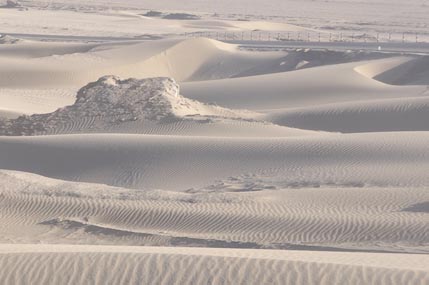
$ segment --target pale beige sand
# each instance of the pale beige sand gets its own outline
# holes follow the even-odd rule
[[[355,70],[362,66],[366,66],[365,62],[348,63],[324,66],[288,72],[219,80],[192,82],[182,84],[182,94],[187,97],[204,102],[214,102],[222,106],[232,108],[242,108],[259,111],[268,112],[280,109],[316,106],[327,104],[358,101],[365,101],[377,99],[405,98],[421,96],[427,86],[391,86],[373,79]],[[371,65],[385,67],[388,63],[393,68],[404,61],[394,58],[373,61]],[[311,84],[308,83],[311,77]]]
[[[67,9],[60,11],[56,10],[52,11],[48,10],[34,9],[31,8],[24,11],[19,11],[15,9],[1,9],[3,23],[2,28],[2,33],[38,34],[55,35],[87,36],[106,37],[131,37],[146,35],[162,35],[190,33],[203,31],[218,32],[237,32],[238,34],[243,31],[249,32],[253,30],[291,32],[298,32],[315,31],[312,29],[306,28],[286,23],[275,23],[261,20],[249,22],[234,20],[228,20],[223,17],[221,18],[204,19],[196,21],[192,20],[186,20],[164,19],[156,17],[146,17],[142,15],[148,11],[130,10],[126,11],[122,10],[115,10],[86,13],[85,11],[68,11]]]
[[[427,171],[429,163],[429,136],[427,132],[400,132],[398,133],[383,133],[296,137],[288,138],[225,138],[118,134],[68,135],[33,137],[0,137],[0,168],[31,172],[51,177],[77,181],[104,183],[117,186],[136,188],[154,188],[183,190],[193,187],[201,187],[212,183],[216,180],[248,174],[279,176],[287,184],[299,186],[309,184],[322,185],[331,184],[335,185],[408,186],[429,186]],[[160,179],[165,176],[170,179]]]
[[[179,81],[225,78],[235,75],[271,60],[279,59],[284,56],[285,52],[278,52],[256,53],[238,50],[237,46],[231,45],[208,39],[202,39],[148,41],[144,42],[132,42],[118,46],[109,44],[101,45],[92,48],[87,52],[81,52],[81,47],[77,45],[70,46],[64,45],[60,52],[53,50],[51,55],[41,56],[37,55],[31,58],[18,56],[8,56],[12,52],[8,50],[7,56],[0,58],[3,63],[0,73],[1,74],[0,83],[1,87],[29,87],[29,88],[74,86],[80,88],[85,84],[102,76],[111,74],[123,77],[136,77],[140,78],[162,76],[170,76]],[[33,49],[38,50],[45,45],[34,44],[25,46],[30,53]],[[22,80],[25,75],[26,81]],[[13,52],[18,54],[19,50]]]
[[[328,104],[321,106],[297,108],[277,110],[262,118],[279,125],[311,130],[320,130],[334,132],[352,133],[363,132],[411,131],[429,131],[429,126],[427,123],[429,119],[429,97],[425,96],[420,96],[422,97],[372,100],[357,102],[352,102]]]
[[[393,255],[387,254],[352,253],[300,252],[287,252],[255,250],[207,249],[173,248],[123,247],[52,245],[1,245],[0,250],[0,263],[3,269],[0,279],[9,284],[28,284],[38,280],[42,284],[222,284],[393,284],[424,284],[429,282],[428,268],[429,260],[427,256],[417,255]],[[31,269],[26,266],[36,261],[38,266]]]
[[[47,115],[18,119],[13,125],[19,132],[12,134],[36,134],[40,136],[0,136],[0,284],[107,284],[112,283],[207,284],[428,284],[429,221],[428,217],[429,185],[429,143],[426,58],[418,55],[371,59],[387,56],[323,51],[311,56],[309,51],[274,52],[246,51],[237,46],[202,38],[185,40],[176,38],[148,41],[125,41],[113,43],[52,43],[7,38],[0,46],[0,114],[2,132],[5,128],[4,118],[41,113]],[[38,10],[19,11],[1,10],[4,31],[72,35],[124,36],[129,37],[144,33],[190,32],[205,29],[216,31],[247,31],[251,29],[307,30],[294,26],[257,22],[212,20],[190,21],[151,19],[129,11],[106,11],[102,13]],[[96,89],[93,97],[85,97],[91,104],[72,105],[80,88],[107,75],[116,75],[124,80],[105,76],[104,88]],[[147,79],[160,76],[176,79],[154,79],[129,82],[127,78]],[[47,126],[42,133],[31,132],[40,125]],[[249,250],[232,250],[224,247],[253,248]],[[130,109],[138,115],[129,119]],[[174,247],[135,247],[145,245]]]
[[[2,108],[26,114],[51,112],[58,108],[73,103],[75,94],[79,88],[105,75],[115,75],[125,78],[132,77],[141,78],[161,76],[169,76],[175,78],[178,82],[190,80],[198,80],[230,77],[255,67],[265,62],[279,61],[284,56],[285,52],[264,53],[260,54],[238,50],[237,46],[225,44],[207,39],[194,39],[190,40],[168,40],[131,43],[89,45],[85,47],[75,44],[68,44],[58,45],[51,49],[46,47],[47,43],[28,43],[0,46],[0,101]]]
[[[429,200],[428,187],[344,187],[332,185],[317,187],[310,185],[294,188],[281,181],[267,177],[250,177],[225,181],[216,185],[184,193],[161,190],[134,190],[111,187],[100,184],[90,184],[61,181],[22,172],[0,171],[1,184],[0,189],[2,213],[0,220],[0,243],[50,243],[142,245],[228,247],[293,249],[307,248],[330,251],[334,248],[374,251],[409,252],[429,252],[428,207],[421,203]]]

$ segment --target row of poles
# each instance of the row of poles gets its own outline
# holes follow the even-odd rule
[[[417,43],[421,42],[421,38],[419,34],[403,33],[377,33],[372,35],[366,33],[362,34],[350,33],[326,33],[304,32],[268,32],[260,31],[238,32],[234,32],[206,31],[201,32],[196,32],[183,34],[186,37],[204,37],[219,40],[233,41],[235,40],[266,41],[291,41],[324,42],[399,42],[408,43],[413,42]]]

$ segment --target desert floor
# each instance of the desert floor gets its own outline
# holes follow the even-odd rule
[[[147,6],[132,1],[86,4],[82,1],[23,1],[19,6],[0,8],[0,281],[4,284],[429,284],[429,56],[424,52],[415,53],[411,41],[402,50],[386,52],[383,48],[343,49],[343,42],[331,42],[332,49],[267,46],[269,39],[263,44],[215,39],[221,35],[249,35],[253,32],[330,34],[333,30],[346,33],[389,33],[393,21],[397,26],[396,33],[419,32],[423,42],[427,7],[416,0],[404,11],[400,1],[340,3],[335,14],[328,4],[313,1],[300,15],[295,1],[283,1],[291,5],[288,13],[276,13],[271,5],[261,12],[250,8],[240,14],[236,5],[212,15],[206,12],[209,6],[190,6],[186,15],[176,4],[162,6],[156,1],[148,1]],[[387,14],[376,14],[373,7],[395,7]],[[345,16],[357,13],[348,23],[341,20],[340,11]],[[151,9],[159,9],[163,14],[145,14]],[[318,7],[324,7],[318,15],[328,23],[314,16]],[[413,14],[414,23],[403,17]]]

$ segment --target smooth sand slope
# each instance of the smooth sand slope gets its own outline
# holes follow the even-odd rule
[[[45,87],[79,87],[102,76],[111,74],[123,77],[139,77],[170,76],[179,81],[225,78],[230,77],[257,66],[284,57],[285,52],[270,52],[261,54],[238,50],[237,46],[223,43],[208,39],[191,39],[183,40],[167,39],[169,40],[120,43],[116,45],[110,44],[89,44],[85,46],[65,44],[50,50],[50,54],[46,51],[40,54],[39,49],[46,48],[45,44],[17,44],[12,46],[23,46],[17,50],[7,47],[3,47],[5,56],[0,59],[9,66],[0,69],[2,76],[0,82],[2,87],[36,88]],[[27,57],[20,56],[22,50],[28,50]],[[22,81],[22,75],[26,75],[26,80]],[[29,59],[28,54],[35,54]],[[83,47],[87,49],[87,52],[83,51]]]
[[[207,103],[215,103],[224,107],[264,111],[345,102],[421,96],[426,88],[415,86],[400,87],[387,85],[372,79],[381,73],[385,74],[409,62],[418,62],[412,57],[397,57],[379,60],[368,63],[358,62],[342,64],[337,63],[369,59],[386,56],[357,53],[346,54],[327,52],[251,52],[239,50],[237,46],[222,43],[206,39],[193,39],[189,40],[169,40],[111,44],[70,44],[24,43],[0,45],[0,60],[4,63],[0,69],[1,110],[30,114],[52,112],[57,108],[72,104],[77,90],[89,82],[97,80],[101,76],[112,74],[125,79],[129,77],[141,78],[158,76],[172,77],[181,84],[182,95]],[[307,84],[310,77],[312,84]],[[328,66],[314,67],[320,65]]]
[[[420,96],[422,97],[361,101],[363,102],[351,102],[335,104],[329,104],[321,106],[297,108],[273,112],[264,117],[264,119],[279,125],[311,130],[320,130],[332,132],[352,133],[365,132],[420,131],[429,131],[429,126],[427,123],[429,120],[429,96]]]
[[[409,97],[419,96],[426,88],[421,86],[410,86],[406,87],[390,86],[367,77],[355,69],[365,63],[360,62],[340,64],[318,67],[290,72],[221,80],[198,82],[182,83],[182,94],[187,97],[204,102],[214,102],[222,106],[232,108],[243,108],[267,112],[274,109],[281,109],[322,105],[327,104],[378,99]],[[380,64],[384,66],[386,62],[393,61],[398,64],[396,58],[375,61],[376,65]]]
[[[365,64],[359,64],[354,70],[369,79],[387,83],[392,83],[400,85],[413,85],[421,90],[397,88],[396,91],[402,91],[398,98],[385,98],[382,94],[388,90],[395,90],[394,86],[379,85],[379,91],[373,90],[371,97],[361,96],[357,97],[355,101],[330,103],[319,106],[310,105],[274,111],[264,118],[276,124],[305,129],[347,133],[366,132],[409,131],[428,131],[427,123],[429,114],[428,105],[429,94],[425,82],[426,74],[429,70],[426,57],[413,58],[401,57],[387,59],[378,60]],[[409,97],[413,93],[416,97]]]
[[[0,168],[31,172],[51,177],[75,181],[105,183],[111,185],[135,188],[154,188],[183,190],[194,187],[201,187],[212,184],[216,180],[250,174],[278,177],[287,185],[323,185],[327,184],[357,186],[365,185],[382,186],[429,186],[427,171],[429,163],[429,135],[425,132],[405,132],[403,133],[386,133],[319,136],[283,138],[226,138],[163,136],[146,136],[122,134],[70,135],[35,137],[0,137]],[[159,179],[167,175],[170,179]]]
[[[388,64],[383,69],[372,63],[360,67],[356,70],[363,74],[389,84],[398,85],[429,85],[429,56],[422,56],[411,60],[399,61],[400,65],[394,64],[393,66]]]
[[[191,40],[171,40],[121,43],[113,44],[66,44],[51,46],[45,43],[24,43],[0,45],[0,94],[1,110],[12,111],[29,114],[51,112],[60,107],[72,104],[77,90],[88,83],[106,75],[116,75],[125,78],[132,77],[141,78],[161,76],[167,76],[172,77],[179,82],[186,80],[195,80],[231,77],[266,62],[272,62],[285,56],[283,52],[257,54],[238,50],[237,46],[229,45],[206,39],[193,39]]]

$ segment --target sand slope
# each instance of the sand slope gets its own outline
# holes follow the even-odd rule
[[[388,64],[383,68],[382,66],[378,65],[378,67],[372,63],[363,66],[357,69],[357,71],[365,75],[380,81],[388,84],[399,85],[429,85],[429,70],[428,66],[429,58],[428,56],[421,56],[419,57],[410,58],[402,60],[398,60],[400,64],[394,64],[393,66]]]
[[[80,135],[33,137],[0,137],[0,168],[27,171],[51,177],[80,181],[106,183],[112,185],[137,188],[185,189],[209,184],[218,179],[245,174],[265,174],[269,176],[283,176],[283,180],[293,184],[310,183],[321,184],[398,186],[403,185],[416,186],[429,184],[426,170],[429,162],[428,151],[429,135],[425,132],[403,133],[391,133],[363,134],[299,137],[289,139],[275,138],[215,138],[168,136],[111,135]],[[168,180],[159,179],[164,175],[168,175]],[[60,160],[68,163],[59,164]]]
[[[278,179],[251,176],[227,180],[211,186],[182,193],[162,190],[134,190],[112,187],[100,184],[91,184],[61,181],[22,172],[0,171],[1,184],[0,189],[2,212],[0,242],[95,244],[219,247],[293,249],[322,250],[358,250],[400,252],[429,252],[428,219],[421,202],[429,200],[428,187],[409,188],[391,187],[351,187],[331,185],[318,186],[314,185],[288,185]]]
[[[427,123],[429,119],[429,98],[425,96],[413,98],[402,98],[382,100],[371,100],[360,102],[353,102],[334,104],[328,104],[321,106],[298,108],[273,112],[264,117],[265,120],[270,121],[276,124],[303,129],[348,133],[369,132],[413,131],[428,131],[429,127]]]
[[[213,186],[181,193],[162,190],[134,190],[112,187],[101,184],[89,184],[54,180],[28,173],[0,171],[1,184],[0,189],[2,212],[0,242],[37,243],[106,244],[139,245],[257,248],[324,250],[356,250],[402,252],[428,252],[429,246],[427,215],[420,202],[429,200],[427,187],[402,188],[321,186],[314,188],[310,185],[287,189],[280,181],[251,177],[226,181]]]
[[[257,284],[345,284],[403,284],[405,275],[408,284],[423,284],[429,281],[427,271],[428,258],[424,256],[399,255],[395,258],[382,254],[296,252],[292,253],[267,251],[219,250],[175,248],[109,247],[59,246],[44,245],[34,246],[17,246],[3,245],[0,250],[0,261],[2,268],[0,278],[4,283],[23,284],[37,280],[44,284],[55,284],[67,282],[78,284],[117,284],[121,283],[134,284]],[[38,258],[38,267],[24,275],[20,273],[27,270],[26,264]]]
[[[360,62],[324,66],[290,72],[272,74],[220,80],[186,83],[182,84],[182,95],[203,102],[214,102],[222,106],[232,108],[243,108],[252,110],[267,111],[275,109],[294,108],[336,103],[381,99],[419,96],[426,88],[421,86],[397,87],[387,85],[367,77],[354,69],[365,64]],[[384,66],[386,59],[382,59],[380,63]],[[397,58],[388,59],[397,63]],[[372,63],[377,65],[377,60]],[[308,83],[311,77],[311,84]]]
[[[114,76],[105,76],[91,83],[78,90],[75,104],[58,109],[54,112],[45,114],[37,114],[15,118],[17,114],[3,111],[3,117],[13,119],[0,121],[0,135],[14,136],[83,133],[128,133],[209,136],[231,136],[254,137],[265,136],[280,137],[315,134],[313,132],[279,126],[255,119],[259,114],[243,110],[232,110],[213,105],[205,104],[185,98],[179,94],[179,86],[172,78],[131,79],[123,80]]]
[[[39,49],[46,48],[46,44],[18,45],[22,48],[16,50],[2,48],[5,55],[0,60],[10,67],[0,68],[0,87],[52,87],[67,86],[79,87],[102,76],[111,74],[123,77],[135,77],[142,78],[146,77],[167,76],[173,77],[178,81],[201,79],[226,78],[258,65],[265,61],[279,58],[285,54],[280,52],[261,54],[255,54],[244,51],[239,51],[236,46],[222,43],[208,39],[168,40],[159,41],[146,41],[115,45],[110,44],[96,45],[92,44],[84,46],[74,44],[62,45],[41,55]],[[26,54],[35,54],[32,58],[17,56],[27,50]],[[26,76],[27,80],[23,81],[21,76]],[[8,56],[12,53],[14,57]]]
[[[340,62],[360,61],[386,56],[381,54],[317,52],[252,52],[239,50],[237,46],[206,39],[192,39],[188,40],[168,39],[157,41],[142,41],[92,44],[27,42],[0,46],[0,99],[2,109],[29,114],[40,112],[45,113],[72,103],[74,94],[81,87],[106,75],[115,75],[123,78],[172,77],[178,82],[189,82],[182,85],[183,95],[207,103],[214,102],[224,107],[252,109],[263,109],[301,107],[311,105],[375,99],[417,96],[425,89],[421,87],[395,87],[386,85],[371,79],[379,72],[391,70],[412,58],[408,57],[398,57],[363,63],[335,64]],[[312,85],[307,84],[308,78],[312,78]],[[331,65],[315,68],[319,65]]]
[[[133,42],[124,42],[113,44],[55,44],[34,42],[0,46],[0,97],[1,109],[21,113],[30,114],[51,112],[59,108],[73,103],[75,94],[81,87],[106,75],[116,75],[123,78],[171,77],[178,81],[226,78],[233,76],[266,62],[274,61],[283,57],[284,52],[256,54],[238,50],[236,46],[224,44],[212,40],[204,39],[178,40],[170,39],[159,41]]]

